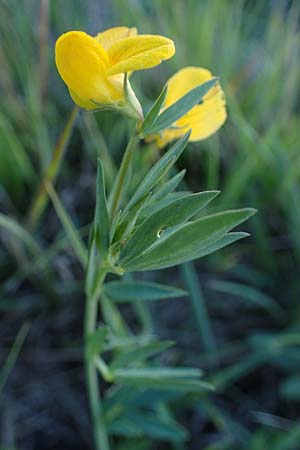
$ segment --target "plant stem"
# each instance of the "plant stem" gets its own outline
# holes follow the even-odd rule
[[[45,185],[47,184],[53,183],[58,174],[63,156],[69,140],[79,109],[79,108],[75,106],[59,138],[53,153],[52,159],[39,185],[28,213],[27,222],[28,228],[32,231],[34,231],[45,208],[48,200],[48,193]]]
[[[121,199],[124,185],[127,180],[128,175],[131,165],[135,148],[139,138],[135,132],[129,141],[124,154],[122,161],[112,193],[109,202],[111,206],[110,210],[111,212],[111,217],[115,217],[114,216],[119,206]]]
[[[90,408],[92,419],[95,445],[97,450],[108,450],[110,449],[108,436],[103,417],[103,412],[99,387],[98,382],[97,361],[90,357],[88,353],[88,337],[95,331],[97,322],[98,303],[108,267],[104,261],[98,272],[97,279],[93,289],[87,291],[86,300],[84,324],[85,354],[85,362],[86,378]],[[139,139],[136,132],[131,138],[126,148],[123,158],[112,192],[110,199],[111,210],[111,217],[113,217],[119,206],[122,196],[124,186],[127,180],[132,161],[135,147]],[[89,267],[93,267],[88,264],[86,279],[89,279]]]
[[[99,270],[97,283],[96,287],[90,295],[86,299],[84,323],[85,358],[86,381],[87,385],[89,402],[93,428],[95,445],[97,450],[108,450],[110,449],[108,437],[103,418],[103,411],[99,386],[98,383],[98,375],[96,366],[93,359],[88,356],[87,347],[89,335],[95,331],[97,322],[97,318],[99,294],[107,272],[107,268],[104,266]]]

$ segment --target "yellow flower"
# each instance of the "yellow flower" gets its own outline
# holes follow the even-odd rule
[[[199,141],[207,138],[217,131],[224,123],[227,116],[225,106],[224,94],[219,82],[204,96],[202,103],[193,107],[188,113],[183,116],[175,123],[171,129],[167,129],[163,131],[158,135],[153,136],[160,148],[183,135],[189,130],[191,130],[190,141]],[[207,81],[213,77],[210,71],[206,69],[197,67],[186,67],[175,74],[168,80],[167,85],[168,88],[164,108],[166,109],[195,87]]]
[[[81,31],[70,31],[60,36],[56,42],[55,53],[55,58],[58,71],[61,77],[69,88],[70,94],[75,103],[81,107],[89,110],[110,107],[123,108],[128,102],[123,90],[124,74],[137,70],[150,68],[173,56],[175,52],[173,41],[167,38],[156,35],[137,35],[137,28],[116,27],[107,30],[93,37]],[[134,97],[133,104],[136,99],[129,84],[129,94]]]

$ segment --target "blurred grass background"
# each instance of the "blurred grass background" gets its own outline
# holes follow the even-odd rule
[[[90,433],[81,362],[81,322],[83,306],[82,269],[57,216],[57,206],[49,204],[36,231],[26,228],[28,213],[40,180],[50,160],[60,134],[73,108],[67,90],[57,74],[54,62],[54,42],[62,32],[78,28],[92,34],[114,25],[137,26],[142,33],[159,33],[174,39],[177,51],[175,57],[157,68],[133,75],[133,85],[147,107],[158,94],[169,75],[185,65],[204,66],[220,77],[226,94],[229,118],[217,136],[190,146],[179,166],[187,167],[186,183],[191,190],[220,189],[217,208],[248,206],[257,207],[258,213],[247,225],[252,237],[203,260],[159,274],[166,280],[191,291],[191,298],[153,306],[151,325],[157,334],[177,341],[177,349],[166,356],[173,362],[201,367],[217,388],[217,392],[198,399],[188,397],[173,404],[178,420],[188,428],[189,436],[186,442],[172,445],[149,439],[139,439],[131,444],[131,449],[260,450],[300,450],[300,331],[299,327],[300,199],[299,105],[300,95],[300,3],[296,0],[236,0],[115,0],[109,1],[51,0],[0,0],[0,290],[1,327],[0,332],[0,448],[11,449],[90,449]],[[82,236],[86,237],[93,210],[96,156],[104,158],[109,185],[113,177],[128,137],[127,121],[113,115],[80,113],[56,185],[60,198]],[[141,175],[155,155],[147,146],[138,161]],[[152,273],[146,277],[157,280],[159,275]],[[132,312],[124,310],[130,321]]]

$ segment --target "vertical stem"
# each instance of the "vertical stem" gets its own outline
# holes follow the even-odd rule
[[[103,411],[99,386],[97,370],[94,361],[87,353],[88,336],[96,330],[99,295],[108,269],[104,267],[99,270],[97,285],[91,294],[87,296],[85,308],[84,327],[85,355],[85,363],[86,379],[91,417],[92,421],[95,445],[97,450],[108,450],[110,449],[108,437],[103,418]]]
[[[60,168],[62,159],[67,145],[79,110],[78,107],[75,107],[72,112],[59,138],[54,151],[51,162],[47,168],[35,195],[32,203],[30,207],[27,219],[27,223],[30,230],[34,230],[46,206],[48,199],[48,195],[47,190],[45,185],[53,183],[57,175]]]
[[[92,419],[95,445],[97,450],[110,450],[108,435],[104,422],[101,398],[98,382],[97,368],[94,359],[87,353],[89,335],[95,331],[97,322],[98,303],[107,271],[108,271],[107,263],[104,261],[97,274],[97,278],[92,289],[90,289],[90,282],[86,284],[87,288],[85,312],[84,325],[85,353],[85,362],[86,378],[90,409]],[[110,199],[111,211],[111,217],[113,217],[119,205],[131,165],[134,151],[139,138],[135,133],[131,138],[127,146],[116,180]],[[88,263],[86,274],[86,281],[91,280],[91,272],[94,266]],[[92,252],[89,256],[92,257]]]
[[[117,177],[111,196],[110,200],[111,210],[111,218],[115,215],[120,203],[122,195],[122,191],[128,175],[129,170],[131,166],[133,156],[136,145],[139,139],[135,133],[129,141],[125,151],[119,171]]]

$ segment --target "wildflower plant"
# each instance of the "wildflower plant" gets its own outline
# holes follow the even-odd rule
[[[106,192],[104,172],[105,168],[99,159],[98,164],[95,213],[90,235],[85,285],[86,301],[84,324],[85,363],[87,386],[94,433],[95,447],[99,450],[110,450],[114,436],[137,438],[143,434],[174,442],[186,439],[186,431],[176,421],[169,409],[169,401],[175,396],[206,391],[214,388],[201,379],[201,373],[198,369],[182,367],[162,367],[157,357],[174,343],[162,341],[150,333],[134,334],[119,310],[120,303],[139,304],[139,313],[143,314],[143,302],[159,299],[169,299],[186,295],[181,289],[160,284],[134,280],[130,274],[137,271],[163,269],[205,256],[247,236],[247,233],[231,231],[254,213],[253,209],[230,210],[207,215],[202,211],[220,193],[214,190],[197,193],[176,191],[184,175],[184,171],[176,173],[175,164],[184,151],[189,141],[197,141],[207,138],[218,130],[226,119],[225,100],[219,79],[203,68],[191,67],[182,69],[168,81],[157,99],[144,117],[143,108],[136,96],[129,80],[131,72],[154,67],[175,54],[175,46],[169,38],[152,35],[138,35],[136,28],[116,27],[105,31],[94,37],[78,31],[71,31],[61,36],[56,42],[56,62],[59,73],[69,89],[71,97],[78,106],[87,110],[109,109],[124,114],[136,123],[134,133],[127,146],[111,192]],[[143,177],[131,196],[130,174],[133,168],[135,152],[142,151],[138,144],[143,140],[154,142],[161,149],[172,143]],[[104,392],[100,393],[99,382],[100,376],[107,383]]]

